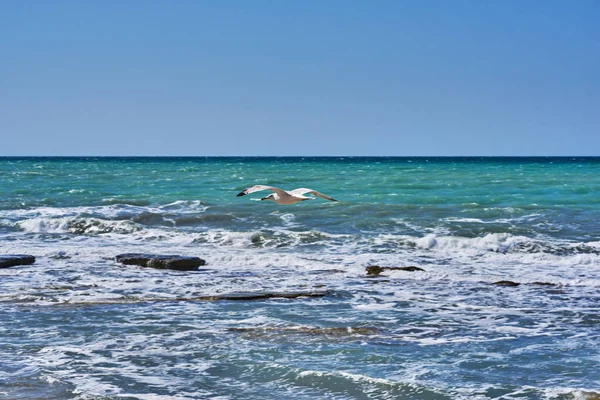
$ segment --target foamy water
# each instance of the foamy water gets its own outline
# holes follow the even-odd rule
[[[240,398],[425,399],[585,399],[600,391],[600,226],[600,159],[250,159],[1,159],[3,198],[0,202],[0,254],[25,253],[37,256],[35,265],[0,269],[0,339],[0,398],[13,399],[236,399]],[[286,207],[256,200],[261,196],[234,197],[242,188],[258,183],[293,188],[307,185],[341,200],[338,204],[317,200]],[[114,256],[128,251],[199,256],[208,262],[197,272],[156,270],[117,264]],[[325,293],[324,297],[274,298],[263,300],[205,300],[209,296],[250,292]],[[417,266],[424,271],[389,270],[376,277],[365,274],[367,266]],[[499,280],[520,283],[514,287],[495,285]]]

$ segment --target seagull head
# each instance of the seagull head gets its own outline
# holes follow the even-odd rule
[[[276,197],[275,197],[276,195],[277,194],[273,193],[263,198],[260,199],[263,200],[267,200],[276,201]]]

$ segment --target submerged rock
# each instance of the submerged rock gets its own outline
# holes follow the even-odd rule
[[[147,297],[127,296],[119,298],[113,298],[101,300],[78,300],[67,300],[61,304],[72,306],[89,306],[111,304],[122,304],[174,302],[191,302],[214,301],[243,301],[264,300],[276,298],[294,299],[299,298],[316,298],[325,296],[330,292],[326,291],[300,291],[296,292],[238,292],[190,297]]]
[[[520,286],[520,283],[515,282],[506,280],[501,280],[503,281],[498,281],[493,283],[494,285],[505,286],[513,287]]]
[[[406,271],[412,272],[417,271],[426,271],[423,269],[415,266],[399,267],[384,267],[376,265],[370,265],[372,266],[367,266],[366,269],[367,275],[372,276],[377,276],[382,272],[387,270],[391,270]]]
[[[23,265],[29,265],[35,263],[35,257],[31,255],[15,254],[10,255],[0,255],[0,268],[6,268],[14,266]]]
[[[128,253],[124,254],[116,255],[116,261],[126,265],[135,265],[152,268],[161,269],[169,269],[186,271],[197,270],[199,266],[202,266],[206,264],[205,260],[197,257],[174,255],[161,255],[137,253]]]
[[[65,251],[59,251],[49,256],[48,257],[52,259],[61,260],[69,259],[72,257],[68,255],[67,254]]]
[[[304,292],[238,292],[209,296],[204,296],[197,299],[202,300],[261,300],[273,298],[283,298],[292,299],[302,297],[323,297],[327,295],[328,291],[308,291]]]
[[[419,267],[413,266],[408,266],[406,267],[390,267],[389,269],[394,270],[411,271],[409,272],[420,271],[425,271],[425,270]]]
[[[296,326],[290,326],[288,327],[239,327],[229,328],[228,331],[242,334],[246,337],[252,339],[284,339],[287,337],[304,335],[322,337],[326,339],[353,338],[360,336],[375,335],[381,333],[378,328],[361,326],[355,327],[318,327]]]

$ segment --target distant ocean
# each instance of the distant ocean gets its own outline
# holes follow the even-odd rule
[[[0,254],[32,254],[36,264],[0,269],[0,399],[140,399],[150,400],[217,399],[600,399],[600,158],[366,158],[360,157],[224,158],[0,158]],[[198,256],[207,261],[196,273],[119,265],[115,255],[132,252]],[[258,183],[289,189],[308,187],[339,199],[338,203],[318,198],[286,207],[260,200],[269,191],[236,197],[241,190]],[[205,300],[209,296],[249,293],[300,293],[323,293],[322,297]],[[378,275],[367,275],[366,266],[417,267],[412,270],[385,269]]]

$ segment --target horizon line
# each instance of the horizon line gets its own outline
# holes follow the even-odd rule
[[[0,159],[4,159],[49,158],[47,159],[56,158],[136,158],[140,159],[157,158],[255,158],[317,158],[328,159],[335,158],[339,159],[344,158],[416,158],[485,158],[489,159],[496,158],[537,158],[541,159],[556,158],[600,158],[600,155],[410,155],[330,155],[288,155],[284,156],[262,155],[0,155]]]

